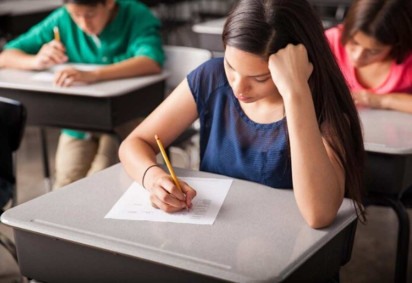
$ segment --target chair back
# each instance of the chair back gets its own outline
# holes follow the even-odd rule
[[[3,97],[0,97],[0,128],[6,131],[6,133],[9,138],[9,145],[12,152],[16,151],[19,147],[23,136],[27,116],[26,109],[23,104],[18,101]]]
[[[0,97],[0,180],[2,195],[0,202],[2,206],[8,203],[10,197],[12,200],[12,207],[16,204],[17,200],[16,195],[16,188],[15,173],[13,161],[13,153],[19,148],[23,135],[26,122],[26,108],[18,101],[3,97]],[[0,232],[0,245],[4,247],[12,256],[17,264],[18,262],[16,248],[13,242]],[[0,216],[3,212],[3,207],[0,207]]]
[[[170,72],[170,75],[167,80],[166,83],[167,94],[171,92],[190,72],[203,63],[208,60],[212,58],[212,54],[209,50],[198,48],[181,46],[177,46],[166,45],[164,48],[166,56],[166,60],[164,66],[164,68]]]

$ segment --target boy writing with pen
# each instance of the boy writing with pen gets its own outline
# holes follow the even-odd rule
[[[56,72],[54,82],[56,86],[67,87],[79,82],[89,84],[101,81],[160,73],[164,58],[160,34],[160,23],[146,6],[137,1],[105,0],[64,0],[65,5],[52,13],[44,20],[19,37],[7,43],[0,55],[0,67],[34,70],[44,70],[57,64],[70,63],[97,64],[104,65],[100,68],[90,71],[84,71],[69,67]],[[64,129],[60,137],[56,157],[56,177],[54,188],[58,188],[77,180],[111,165],[117,162],[117,140],[110,135]]]

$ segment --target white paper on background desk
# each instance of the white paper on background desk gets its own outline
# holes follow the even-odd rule
[[[186,182],[196,190],[197,194],[193,201],[193,205],[191,209],[173,213],[167,213],[161,210],[152,207],[149,198],[149,193],[140,185],[134,182],[116,203],[105,217],[105,218],[129,220],[140,220],[181,223],[198,224],[212,225],[214,222],[228,192],[233,180],[229,179],[201,178],[190,177],[184,178],[179,178]]]
[[[91,71],[96,69],[102,66],[97,65],[87,64],[86,64],[61,64],[52,67],[45,71],[35,73],[31,78],[31,80],[37,81],[48,82],[53,82],[55,77],[55,73],[63,69],[71,67],[84,71]]]

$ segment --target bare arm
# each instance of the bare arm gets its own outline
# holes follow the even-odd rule
[[[160,73],[161,69],[158,63],[148,57],[138,56],[113,64],[102,67],[93,71],[81,71],[74,68],[69,68],[62,70],[56,74],[55,80],[55,84],[61,86],[69,86],[76,82],[93,83],[101,81],[132,77]]]
[[[292,173],[295,197],[299,208],[303,216],[309,225],[314,228],[320,228],[329,225],[335,218],[344,196],[344,171],[335,157],[334,153],[323,139],[318,125],[310,89],[307,81],[313,68],[308,60],[306,50],[303,45],[289,45],[270,57],[269,64],[273,79],[280,93],[283,97],[287,119],[291,153]]]
[[[36,55],[27,54],[21,50],[17,49],[7,49],[3,51],[0,55],[0,67],[14,68],[18,69],[27,70],[41,70],[46,69],[52,66],[57,64],[61,64],[67,62],[68,58],[65,54],[65,48],[63,44],[59,41],[54,40],[50,42],[45,44],[44,44]]]
[[[189,88],[187,81],[185,79],[161,105],[144,120],[122,143],[119,150],[119,157],[125,169],[132,178],[142,184],[142,178],[145,171],[148,167],[156,163],[156,155],[159,151],[154,136],[158,135],[166,147],[175,139],[196,119],[197,115],[196,105]],[[159,167],[153,167],[146,172],[144,183],[145,188],[150,192],[152,204],[157,207],[169,212],[180,210],[186,206],[190,207],[192,198],[196,195],[195,191],[186,184],[181,182],[183,191],[186,195],[186,201],[184,196],[175,186],[168,173]]]
[[[93,83],[100,81],[131,77],[145,75],[155,74],[160,72],[161,68],[157,62],[147,57],[140,56],[131,58],[115,64],[105,66],[93,71],[83,71],[72,68],[67,68],[56,73],[55,84],[59,86],[69,86],[76,82]],[[44,47],[35,55],[27,54],[20,50],[12,49],[3,51],[0,55],[0,67],[16,68],[26,70],[40,70],[45,69],[57,64],[61,64],[67,62],[68,58],[65,54],[64,46],[59,42],[54,40],[42,46]]]
[[[412,113],[412,94],[404,93],[392,93],[383,95],[379,95],[367,92],[358,92],[352,94],[354,100],[357,105],[381,109],[387,109],[405,112]]]

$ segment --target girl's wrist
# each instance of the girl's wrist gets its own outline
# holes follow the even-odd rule
[[[149,171],[155,167],[159,167],[161,166],[157,164],[153,164],[153,165],[148,166],[145,170],[142,176],[141,185],[142,183],[143,188],[147,189],[147,186],[145,185],[145,181],[146,179],[146,183],[147,185],[147,178],[148,180],[147,176]]]
[[[388,95],[382,95],[377,98],[378,102],[379,108],[386,109],[390,109],[390,103],[391,97]]]

